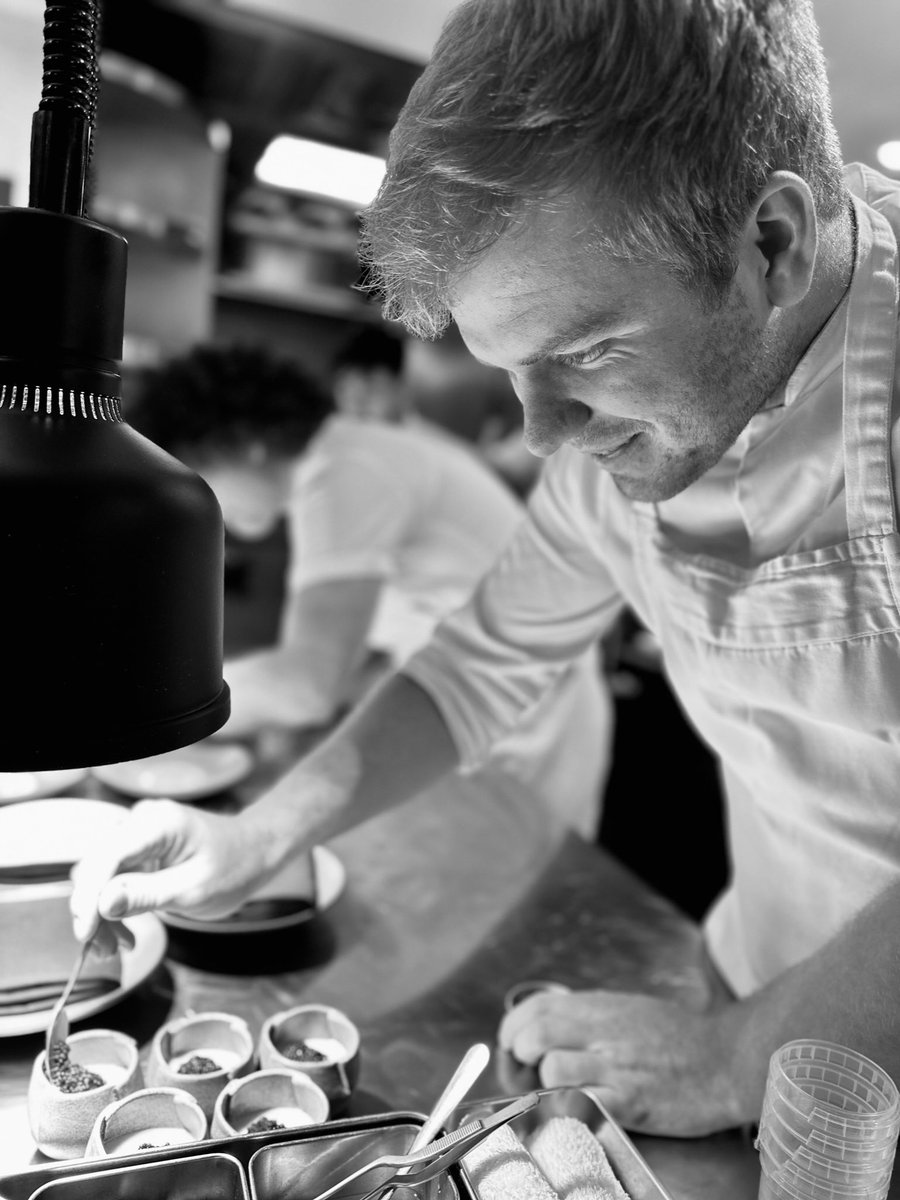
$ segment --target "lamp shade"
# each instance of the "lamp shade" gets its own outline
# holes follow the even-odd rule
[[[121,416],[118,362],[121,357],[126,261],[125,239],[85,218],[37,209],[0,208],[0,260],[4,263],[0,302],[0,683],[4,698],[0,727],[0,771],[53,769],[135,759],[182,746],[215,732],[229,716],[229,692],[222,678],[224,532],[218,501],[202,479],[129,426]]]

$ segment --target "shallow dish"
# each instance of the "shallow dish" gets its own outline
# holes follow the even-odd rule
[[[21,875],[23,882],[33,872],[37,878],[67,877],[72,865],[107,836],[127,816],[127,809],[115,802],[64,796],[23,801],[0,809],[0,881],[17,882],[16,875]]]
[[[88,768],[74,768],[58,770],[27,772],[0,772],[0,805],[63,793],[83,780],[88,774]]]
[[[144,982],[160,963],[165,955],[167,940],[165,926],[152,912],[125,919],[124,924],[128,926],[135,938],[135,945],[132,949],[122,948],[120,952],[121,971],[119,984],[102,994],[66,1005],[71,1024],[86,1019],[112,1006]],[[10,1037],[46,1031],[49,1011],[56,997],[39,1010],[20,1013],[4,1013],[0,1006],[0,1037]]]
[[[218,920],[205,920],[181,914],[166,912],[161,917],[172,928],[189,932],[216,935],[251,935],[289,930],[306,923],[332,906],[343,892],[346,881],[346,869],[332,850],[318,845],[311,852],[311,856],[303,856],[280,872],[237,912]]]
[[[248,776],[254,764],[253,754],[244,746],[236,743],[217,742],[213,740],[194,744],[147,758],[91,768],[95,777],[121,793],[138,798],[168,798],[184,801],[206,798],[234,785]]]

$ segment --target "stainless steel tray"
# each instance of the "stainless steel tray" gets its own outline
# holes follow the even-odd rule
[[[377,1136],[368,1133],[346,1134],[336,1138],[328,1138],[263,1147],[252,1156],[249,1167],[251,1200],[314,1200],[317,1195],[378,1156],[406,1153],[418,1127],[408,1124],[378,1131]],[[460,1200],[459,1174],[454,1170],[418,1188],[415,1194],[417,1200]],[[404,1200],[413,1193],[400,1187],[394,1193],[395,1200]],[[470,1192],[466,1188],[462,1194],[469,1198]]]
[[[93,1160],[96,1164],[110,1161],[112,1165],[96,1172],[55,1179],[42,1185],[35,1194],[35,1200],[248,1200],[248,1190],[244,1170],[236,1159],[224,1154],[206,1154],[193,1157],[125,1166],[116,1165],[117,1160]]]
[[[322,1125],[207,1140],[132,1154],[96,1159],[80,1159],[30,1167],[0,1178],[0,1200],[30,1200],[37,1190],[47,1186],[40,1200],[55,1200],[250,1200],[251,1195],[257,1200],[309,1200],[363,1162],[383,1154],[405,1152],[425,1118],[421,1113],[398,1112],[331,1121]],[[228,1192],[228,1168],[217,1162],[211,1167],[218,1190],[206,1190],[202,1183],[188,1191],[157,1191],[154,1185],[165,1181],[168,1172],[153,1173],[144,1169],[151,1166],[169,1167],[168,1175],[186,1173],[186,1185],[196,1181],[213,1159],[226,1158],[237,1166],[241,1190]],[[422,1200],[476,1200],[460,1168],[453,1167],[444,1180],[422,1196]],[[199,1168],[192,1165],[197,1159],[208,1161]],[[396,1200],[405,1200],[401,1192]]]
[[[631,1200],[672,1200],[623,1129],[612,1118],[599,1100],[588,1089],[574,1088],[539,1089],[539,1102],[535,1107],[512,1122],[510,1127],[523,1141],[553,1117],[566,1116],[577,1118],[589,1127],[602,1147],[614,1172]],[[453,1117],[451,1128],[509,1103],[509,1096],[469,1103],[458,1108]],[[462,1166],[461,1171],[466,1188],[473,1192],[471,1181]]]

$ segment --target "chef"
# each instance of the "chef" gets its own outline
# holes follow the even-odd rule
[[[659,639],[670,680],[692,721],[720,759],[727,795],[732,878],[704,924],[709,957],[730,999],[700,1013],[663,1000],[598,990],[529,998],[504,1019],[499,1040],[550,1084],[590,1085],[631,1129],[694,1136],[759,1118],[768,1055],[789,1037],[813,1036],[853,1045],[900,1078],[897,996],[900,984],[900,548],[895,518],[899,185],[859,165],[842,168],[816,26],[808,0],[469,0],[454,11],[393,132],[387,178],[365,221],[365,254],[391,315],[422,336],[435,336],[452,319],[476,358],[507,371],[522,403],[528,447],[548,460],[524,526],[475,595],[396,676],[243,815],[228,819],[163,802],[138,804],[118,843],[80,864],[73,899],[76,925],[174,903],[210,916],[225,911],[294,853],[410,796],[458,763],[474,764],[628,603]],[[691,785],[670,762],[659,773],[674,805],[690,804]]]

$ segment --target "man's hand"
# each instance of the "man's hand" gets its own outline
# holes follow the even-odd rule
[[[265,877],[264,839],[252,837],[252,821],[246,817],[222,816],[163,799],[139,801],[115,830],[73,868],[71,906],[75,935],[81,940],[90,935],[98,916],[103,920],[93,945],[100,953],[113,951],[120,926],[108,924],[127,916],[158,909],[183,910],[202,918],[222,917],[240,906]]]
[[[732,1066],[733,1055],[717,1015],[691,1012],[674,1003],[648,996],[598,990],[563,994],[542,993],[526,999],[505,1016],[499,1031],[499,1044],[521,1062],[537,1065],[542,1086],[590,1086],[616,1119],[629,1129],[661,1135],[700,1136],[742,1123]]]

